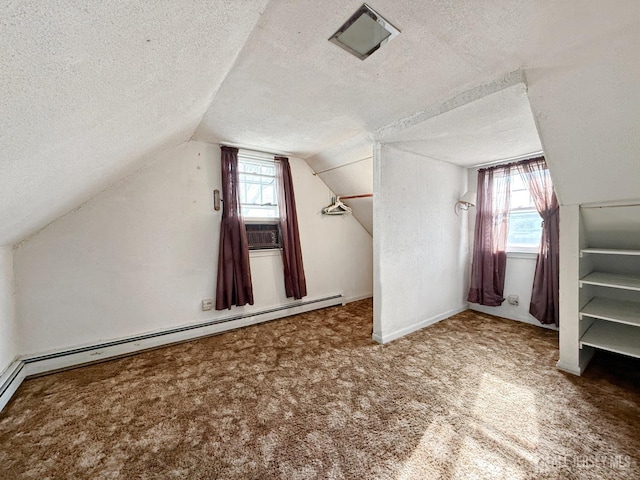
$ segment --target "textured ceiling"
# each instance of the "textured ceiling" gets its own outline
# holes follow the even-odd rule
[[[399,29],[400,35],[362,62],[326,40],[362,4],[360,0],[326,0],[322,2],[292,1],[272,1],[210,106],[194,136],[197,140],[222,141],[288,153],[307,158],[365,132],[373,133],[424,108],[444,102],[455,94],[491,81],[507,72],[531,65],[577,44],[584,44],[606,32],[637,21],[630,11],[635,1],[607,2],[606,8],[599,0],[576,0],[563,2],[496,0],[488,2],[377,0],[371,6]]]
[[[553,59],[564,52],[591,46],[638,22],[640,2],[629,0],[603,3],[598,0],[573,0],[562,2],[497,0],[486,2],[445,0],[425,2],[405,0],[376,0],[371,6],[402,31],[400,35],[363,62],[326,41],[362,2],[328,0],[321,2],[272,1],[206,113],[193,138],[200,140],[244,145],[304,157],[315,171],[338,167],[371,155],[373,141],[398,142],[398,147],[461,165],[482,163],[542,150],[529,104],[519,89],[483,101],[483,97],[525,81],[523,71],[555,64]],[[320,176],[335,193],[370,193],[373,179],[355,175],[353,167],[344,167]],[[371,232],[371,203],[352,201],[356,218]]]
[[[149,2],[49,0],[45,1],[0,0],[0,173],[0,245],[13,244],[73,208],[150,159],[154,151],[179,144],[191,136],[217,89],[225,77],[268,1],[157,0]]]
[[[540,152],[542,148],[526,92],[526,86],[520,83],[433,117],[393,134],[388,135],[381,139],[385,144],[392,144],[397,148],[435,159],[467,167],[503,159],[509,159],[520,155]]]
[[[433,140],[427,126],[447,135],[473,137],[472,132],[454,132],[456,126],[473,127],[464,120],[429,122],[448,101],[515,71],[526,71],[527,80],[534,79],[536,118],[549,141],[545,146],[566,154],[576,141],[567,137],[563,113],[554,109],[564,94],[578,123],[587,116],[573,107],[581,102],[581,88],[555,71],[570,68],[555,60],[607,44],[606,39],[625,30],[637,31],[640,5],[636,0],[602,0],[530,1],[377,0],[371,5],[402,31],[399,36],[362,62],[326,40],[361,5],[361,0],[322,1],[266,0],[103,1],[99,2],[0,0],[0,147],[0,246],[17,242],[152,159],[155,153],[191,138],[302,156],[317,170],[355,161],[370,155],[371,143],[413,127],[414,138],[398,137],[396,141]],[[439,138],[437,146],[412,145],[454,161],[454,146]],[[505,132],[524,122],[518,104],[510,115],[500,106]],[[336,173],[324,177],[330,187],[357,188]],[[611,75],[594,71],[604,82],[619,79],[614,55]],[[568,84],[567,90],[545,83],[549,78]],[[603,98],[625,105],[612,91]],[[598,122],[583,127],[591,135]],[[598,96],[597,81],[588,93]],[[586,156],[594,149],[583,145]],[[623,154],[634,151],[631,142]],[[482,98],[477,95],[460,105]]]

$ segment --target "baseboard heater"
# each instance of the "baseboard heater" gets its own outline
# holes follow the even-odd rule
[[[5,370],[0,378],[0,410],[4,407],[23,380],[30,377],[87,364],[99,362],[167,345],[191,340],[255,324],[269,321],[304,312],[343,304],[344,300],[341,294],[307,300],[262,310],[177,327],[146,334],[135,335],[130,337],[86,346],[73,348],[51,353],[18,358]],[[236,324],[229,328],[224,325],[234,321]]]

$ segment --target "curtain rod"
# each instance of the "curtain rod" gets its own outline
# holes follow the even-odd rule
[[[222,143],[221,142],[220,146],[226,146],[234,148],[238,148],[241,151],[256,153],[269,156],[280,156],[287,157],[290,155],[288,154],[284,154],[269,152],[242,147],[236,144]]]
[[[373,158],[373,156],[369,156],[358,160],[334,167],[326,169],[322,171],[318,172],[313,172],[313,175],[316,176],[323,173],[330,171],[348,166],[353,164]]]
[[[470,169],[475,168],[480,168],[505,163],[509,163],[517,161],[526,160],[545,155],[543,151],[539,151],[537,152],[533,152],[513,157],[504,159],[487,162],[466,167]]]

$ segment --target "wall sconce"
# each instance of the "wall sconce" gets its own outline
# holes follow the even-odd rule
[[[467,211],[470,207],[475,206],[476,202],[476,193],[467,191],[460,200],[457,201],[454,207],[454,211],[458,216],[458,209]]]
[[[217,188],[213,192],[214,206],[214,210],[219,211],[221,207],[220,204],[221,203],[220,192]]]

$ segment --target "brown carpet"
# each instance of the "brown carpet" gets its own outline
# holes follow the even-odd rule
[[[107,362],[26,381],[0,416],[0,478],[179,478],[306,479],[310,478],[401,479],[640,478],[640,386],[637,360],[598,354],[582,378],[557,371],[557,333],[468,311],[381,347],[371,341],[372,302],[361,301]]]

